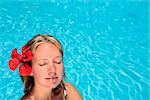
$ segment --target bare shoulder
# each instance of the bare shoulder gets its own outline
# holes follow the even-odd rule
[[[68,100],[82,100],[82,98],[79,92],[78,91],[71,83],[66,82],[64,83],[65,85],[67,94]]]

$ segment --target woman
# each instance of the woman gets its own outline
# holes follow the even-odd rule
[[[65,77],[63,62],[63,52],[62,47],[59,41],[53,37],[49,35],[41,35],[39,34],[31,39],[26,45],[22,47],[22,54],[18,54],[16,47],[12,52],[12,56],[11,54],[12,59],[9,61],[9,65],[11,70],[15,70],[18,65],[20,65],[19,70],[21,78],[24,84],[24,96],[20,99],[25,100],[82,100],[82,98],[76,88],[72,85],[70,83],[64,82],[63,78]]]

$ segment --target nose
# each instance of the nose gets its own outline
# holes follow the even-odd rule
[[[47,71],[49,75],[52,74],[56,74],[56,66],[52,63],[50,64],[49,65],[47,69]]]

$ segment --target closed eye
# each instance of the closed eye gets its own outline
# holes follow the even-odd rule
[[[42,64],[38,64],[41,66],[47,65],[47,63],[40,63]]]
[[[49,60],[47,59],[40,59],[38,63],[39,66],[44,66],[48,64],[49,62]]]
[[[54,63],[59,64],[61,64],[62,61],[57,62],[59,61],[54,61]]]

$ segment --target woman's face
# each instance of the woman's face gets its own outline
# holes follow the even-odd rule
[[[33,56],[32,63],[32,74],[34,78],[35,84],[36,85],[38,85],[50,88],[52,89],[59,85],[63,77],[64,68],[63,66],[62,55],[59,49],[53,44],[49,42],[45,42],[45,43],[40,44],[37,48]]]

